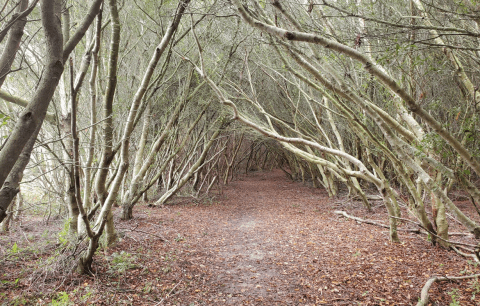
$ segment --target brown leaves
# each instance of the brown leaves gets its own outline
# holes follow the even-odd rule
[[[436,248],[410,234],[402,234],[403,244],[389,244],[387,234],[375,227],[340,220],[333,216],[330,200],[326,198],[322,190],[286,182],[281,172],[255,174],[242,181],[235,181],[224,189],[224,198],[219,199],[219,205],[183,205],[144,212],[140,205],[134,214],[140,219],[139,230],[163,235],[170,243],[162,242],[155,238],[131,232],[132,239],[127,238],[96,261],[97,275],[93,278],[72,279],[62,290],[68,292],[73,303],[81,304],[81,297],[92,291],[91,301],[98,305],[113,305],[117,300],[130,301],[135,305],[153,305],[164,299],[163,305],[198,305],[285,305],[288,301],[302,305],[332,305],[355,301],[362,304],[381,305],[416,304],[422,285],[432,275],[457,275],[462,271],[468,274],[479,270],[448,251]],[[122,250],[135,255],[137,268],[120,275],[107,274],[108,264],[107,257]],[[448,293],[452,284],[442,283],[431,289],[432,303],[447,305],[452,301]],[[463,304],[468,306],[473,292],[465,286],[459,288]],[[379,220],[386,218],[386,212],[380,208],[367,218]],[[8,296],[20,296],[22,288],[8,286]],[[15,281],[13,268],[20,272],[22,264],[8,270],[12,278],[4,280]],[[355,215],[363,215],[363,208],[353,208]],[[48,304],[50,296],[41,303]],[[297,214],[298,208],[306,213]],[[0,291],[6,292],[5,284]],[[159,227],[159,220],[165,220]]]

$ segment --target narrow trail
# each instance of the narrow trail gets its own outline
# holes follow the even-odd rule
[[[164,243],[139,233],[128,234],[135,242],[132,247],[140,243],[157,259],[146,258],[143,265],[152,275],[142,276],[139,287],[155,277],[159,291],[155,299],[165,298],[163,305],[406,305],[416,305],[422,285],[433,275],[457,275],[467,268],[468,273],[478,271],[476,267],[465,267],[465,260],[451,252],[432,246],[413,234],[401,234],[402,244],[391,244],[388,239],[388,232],[377,227],[347,220],[332,213],[337,208],[345,209],[358,216],[383,221],[387,220],[382,203],[374,203],[374,212],[369,215],[361,208],[361,204],[329,199],[322,189],[308,187],[299,183],[289,181],[281,171],[253,173],[226,186],[220,198],[212,202],[167,206],[162,209],[139,208],[132,223],[136,222],[149,231],[156,230],[168,239],[170,243]],[[433,305],[448,305],[451,301],[448,291],[457,287],[463,305],[476,305],[470,298],[472,292],[465,283],[461,284],[434,285],[431,290]],[[127,246],[118,245],[119,249]]]
[[[274,175],[267,173],[260,173],[243,181],[236,182],[225,192],[226,200],[221,202],[228,215],[228,222],[215,222],[212,228],[214,232],[219,233],[216,255],[211,254],[222,261],[217,278],[218,282],[221,286],[219,291],[228,298],[227,304],[235,305],[244,300],[254,300],[258,302],[264,299],[287,302],[290,295],[295,295],[298,286],[294,283],[288,283],[286,287],[277,290],[277,282],[289,273],[289,261],[281,261],[282,253],[290,251],[296,244],[293,240],[294,236],[290,235],[288,229],[297,225],[298,220],[291,218],[289,213],[300,214],[305,213],[300,206],[315,200],[311,192],[302,193],[296,185],[285,180],[283,173],[278,172]]]
[[[38,282],[35,278],[25,277],[24,271],[36,271],[39,262],[28,257],[5,263],[10,277],[0,285],[0,305],[8,305],[9,300],[29,292],[33,302],[24,305],[47,305],[51,301],[42,294],[64,292],[74,305],[186,306],[209,305],[257,305],[261,306],[288,305],[416,305],[422,286],[432,276],[460,276],[480,273],[480,266],[450,251],[433,246],[422,236],[404,232],[399,232],[402,243],[390,244],[387,229],[353,221],[334,214],[334,210],[346,210],[349,214],[386,223],[387,217],[385,209],[381,202],[373,202],[373,213],[366,213],[361,203],[341,198],[329,199],[324,190],[288,180],[282,171],[263,172],[259,171],[237,179],[221,190],[214,190],[217,196],[201,201],[178,197],[163,207],[152,208],[138,204],[134,210],[134,219],[127,221],[117,220],[117,231],[122,238],[115,247],[100,250],[94,257],[95,276],[71,274],[66,278],[52,274]],[[434,284],[430,290],[430,305],[467,305],[480,306],[480,280]],[[30,222],[27,242],[19,247],[26,248],[34,241],[41,241],[45,245],[50,244],[43,235],[47,227],[39,220]],[[476,213],[467,200],[456,204],[474,218]],[[454,240],[474,244],[474,239],[468,236],[453,236]],[[25,232],[19,231],[11,236],[4,236],[3,241],[13,238],[23,239]],[[461,232],[466,230],[452,221],[451,232]],[[115,211],[115,218],[120,218],[120,208]],[[403,209],[402,216],[408,218],[409,214]],[[411,224],[400,224],[405,228]],[[60,220],[55,226],[62,226]],[[41,264],[46,259],[39,258]]]
[[[206,206],[190,207],[175,207],[167,208],[176,212],[176,221],[190,228],[185,232],[198,232],[187,240],[201,256],[197,260],[193,259],[192,264],[201,263],[213,277],[209,277],[209,286],[213,287],[206,304],[217,303],[221,305],[239,305],[251,303],[255,304],[276,305],[295,304],[299,301],[306,301],[307,297],[302,295],[303,280],[300,263],[313,260],[317,261],[316,257],[310,258],[316,253],[312,248],[313,242],[303,242],[311,236],[315,237],[323,235],[321,228],[310,230],[311,225],[318,222],[318,217],[323,214],[319,209],[328,199],[323,190],[310,188],[288,180],[282,171],[256,172],[229,184],[223,191],[219,201]],[[169,216],[175,214],[171,211]],[[184,221],[181,217],[189,219]],[[196,240],[193,244],[192,238]]]

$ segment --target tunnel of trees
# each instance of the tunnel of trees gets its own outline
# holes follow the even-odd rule
[[[0,220],[6,232],[18,216],[32,210],[63,219],[68,233],[66,247],[76,251],[68,258],[70,267],[80,273],[90,273],[100,244],[113,245],[118,238],[112,211],[119,206],[122,221],[135,217],[135,204],[144,203],[159,207],[179,195],[197,198],[208,197],[211,191],[250,171],[280,169],[290,178],[325,190],[331,198],[346,192],[369,212],[372,198],[381,200],[388,215],[390,241],[400,242],[396,225],[402,218],[401,205],[431,237],[430,243],[451,248],[448,213],[476,238],[477,244],[463,249],[472,260],[480,260],[480,224],[456,206],[450,194],[454,190],[464,191],[480,216],[480,3],[472,0],[319,0],[289,1],[273,0],[135,1],[5,0],[0,6]]]

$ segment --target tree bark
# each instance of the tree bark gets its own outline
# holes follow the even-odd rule
[[[154,205],[162,205],[187,183],[188,180],[192,177],[194,173],[201,169],[203,167],[205,159],[211,147],[216,140],[218,136],[221,131],[221,128],[218,128],[213,134],[203,149],[201,154],[197,161],[193,164],[184,176],[176,182],[174,186],[166,191],[155,203]]]
[[[23,35],[23,30],[27,20],[27,16],[23,16],[15,21],[14,25],[10,28],[8,37],[6,45],[0,57],[0,89],[10,71],[17,52],[19,50],[21,39]],[[18,14],[27,9],[28,4],[28,0],[21,0],[17,8],[17,14]]]
[[[98,64],[99,62],[98,55],[100,47],[102,13],[102,9],[97,16],[94,42],[94,46],[92,52],[92,67],[89,81],[90,99],[90,113],[91,111],[90,119],[91,127],[89,135],[89,146],[87,160],[85,164],[85,173],[83,204],[85,205],[85,209],[90,210],[92,207],[92,181],[91,168],[93,161],[95,150],[96,129],[97,113],[96,107],[97,103],[97,89],[96,85],[97,81]]]
[[[99,170],[96,177],[95,186],[98,199],[102,205],[103,205],[108,195],[107,188],[107,178],[110,166],[113,160],[115,153],[112,148],[113,148],[113,103],[117,82],[117,66],[120,41],[120,22],[116,0],[108,0],[109,4],[111,23],[111,30],[110,49],[108,65],[108,80],[106,90],[103,99],[103,124],[102,141],[103,147]]]
[[[6,217],[5,213],[15,196],[20,190],[20,183],[23,177],[23,172],[30,160],[31,153],[35,143],[38,134],[41,128],[40,124],[27,142],[14,166],[10,172],[3,185],[0,191],[0,223]]]
[[[43,29],[45,33],[46,49],[46,65],[44,74],[34,95],[31,102],[21,114],[12,132],[5,145],[0,152],[0,186],[4,183],[6,178],[15,164],[25,145],[37,128],[44,120],[49,103],[54,93],[60,78],[63,71],[63,40],[61,32],[60,12],[61,8],[61,4],[59,0],[52,1],[42,0],[41,11]]]
[[[239,0],[232,0],[243,19],[250,25],[276,37],[290,41],[295,41],[311,43],[323,46],[324,48],[339,52],[363,64],[366,71],[377,78],[388,88],[397,94],[406,103],[410,110],[416,114],[421,118],[458,153],[469,166],[480,176],[480,161],[474,156],[449,132],[413,98],[399,85],[397,81],[387,74],[383,68],[375,63],[369,56],[365,55],[354,49],[342,44],[319,35],[296,31],[290,31],[271,25],[264,23],[253,18],[249,12],[242,5]]]
[[[3,147],[0,152],[0,186],[4,184],[5,180],[15,164],[21,153],[25,145],[37,128],[43,121],[46,115],[48,106],[52,98],[61,76],[63,72],[64,64],[64,58],[67,58],[70,53],[82,38],[86,30],[98,12],[102,0],[95,0],[90,9],[88,14],[83,21],[73,37],[67,42],[65,50],[63,48],[63,41],[61,25],[61,1],[57,0],[41,0],[41,14],[42,24],[45,35],[46,64],[44,72],[32,99],[20,116],[10,136]]]

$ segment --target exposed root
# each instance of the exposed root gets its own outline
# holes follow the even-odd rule
[[[468,258],[473,258],[475,261],[480,263],[480,262],[475,255],[471,254],[468,254],[461,251],[456,248],[457,247],[452,246],[451,248],[458,254]]]
[[[424,286],[421,291],[421,294],[419,302],[418,301],[417,306],[423,306],[427,305],[429,299],[429,295],[428,292],[433,283],[443,281],[452,281],[468,279],[476,278],[480,276],[480,274],[476,274],[474,275],[455,277],[438,277],[436,276],[429,279]]]

